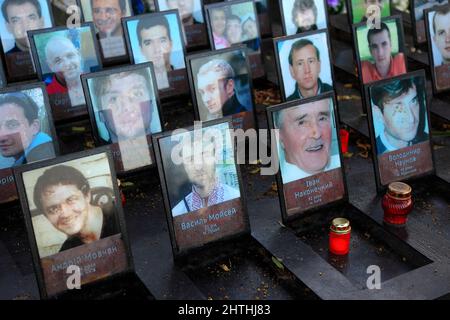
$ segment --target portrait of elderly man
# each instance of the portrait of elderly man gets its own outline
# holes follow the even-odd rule
[[[332,119],[331,99],[327,98],[321,100],[315,101],[281,110],[275,114],[274,122],[275,128],[279,130],[279,151],[280,167],[284,184],[326,171],[340,167],[340,163],[339,152],[332,156],[332,138],[334,127]]]
[[[189,26],[195,24],[199,24],[200,22],[195,19],[193,15],[194,5],[194,0],[159,0],[161,3],[161,1],[165,1],[168,8],[169,9],[178,9],[180,17],[184,26]]]
[[[442,59],[442,65],[450,64],[450,5],[437,8],[433,17],[432,22],[433,31],[434,35],[432,39],[439,52]]]
[[[426,123],[426,112],[424,96],[424,84],[420,77],[397,80],[394,80],[385,84],[376,86],[371,89],[372,103],[372,109],[374,114],[381,111],[384,129],[380,132],[376,132],[377,137],[376,139],[377,155],[407,147],[426,140],[429,134],[425,133]]]
[[[15,93],[7,93],[0,95],[0,152],[1,156],[7,158],[12,157],[14,160],[13,166],[29,163],[36,161],[55,157],[55,152],[52,138],[47,134],[41,131],[41,125],[39,115],[39,108],[33,99],[26,94],[21,92]]]
[[[400,52],[394,55],[392,53],[392,42],[391,33],[386,23],[382,22],[381,21],[379,29],[375,28],[370,29],[367,34],[367,42],[371,56],[374,62],[363,60],[361,64],[362,77],[365,84],[371,82],[389,78],[406,73],[406,63],[404,54]]]
[[[196,141],[195,135],[193,141],[183,148],[183,166],[186,174],[191,185],[191,191],[186,195],[172,208],[172,213],[173,217],[215,205],[240,197],[240,191],[224,183],[220,182],[217,176],[217,164],[216,151],[217,145],[213,137],[206,138],[206,135]],[[201,156],[194,154],[201,151]],[[200,160],[196,162],[198,157]]]
[[[126,0],[90,0],[90,3],[92,11],[92,19],[97,31],[98,31],[97,36],[100,40],[102,51],[105,58],[121,56],[126,54],[125,48],[125,44],[123,36],[123,29],[121,23],[121,18],[127,16],[127,4]]]
[[[301,39],[294,42],[290,50],[288,59],[290,76],[296,81],[294,92],[287,97],[287,101],[291,101],[293,100],[316,96],[322,93],[333,90],[332,86],[320,80],[321,65],[320,54],[319,50],[310,39]]]
[[[19,52],[29,52],[30,46],[27,35],[27,31],[35,30],[44,28],[44,20],[42,14],[42,9],[38,0],[4,0],[1,7],[2,9],[2,13],[6,23],[6,29],[13,35],[15,42],[15,46],[5,53],[6,55]]]
[[[294,24],[297,28],[297,33],[305,32],[306,31],[317,30],[317,22],[318,10],[314,0],[295,0],[293,5],[292,12],[292,20]]]
[[[247,111],[247,110],[240,102],[236,94],[235,81],[235,73],[232,67],[227,61],[220,59],[213,59],[202,65],[199,69],[197,75],[197,89],[199,94],[200,94],[203,107],[207,109],[207,116],[205,120],[215,119]]]
[[[128,140],[152,134],[151,124],[154,116],[158,117],[155,98],[148,69],[139,69],[141,70],[128,71],[112,74],[108,76],[95,78],[93,80],[93,92],[98,102],[100,121],[104,123],[107,129],[109,136],[109,143],[116,143],[121,141]],[[161,127],[154,128],[155,132],[159,132]]]
[[[172,42],[168,20],[163,16],[161,15],[150,18],[140,19],[137,26],[137,37],[142,55],[145,57],[146,61],[149,61],[153,63],[158,89],[164,89],[170,87],[168,75],[168,72],[174,69],[170,61],[172,50]]]
[[[80,77],[83,72],[83,67],[82,58],[78,48],[66,37],[59,35],[53,35],[48,41],[44,49],[46,62],[52,73],[54,73],[50,83],[47,84],[47,91],[49,95],[58,94],[67,94],[69,95],[72,107],[85,104],[85,100]]]
[[[62,245],[59,252],[60,252],[86,244],[92,243],[100,239],[116,234],[117,230],[113,209],[106,206],[102,208],[93,204],[91,190],[89,182],[83,173],[71,166],[65,165],[58,165],[48,169],[38,178],[34,187],[33,200],[38,211],[43,214],[56,229],[65,234],[67,238]]]

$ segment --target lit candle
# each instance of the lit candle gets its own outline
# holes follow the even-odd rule
[[[336,255],[344,255],[348,254],[350,246],[351,227],[348,219],[342,218],[334,218],[330,227],[329,240],[329,248],[330,252]]]
[[[407,221],[407,216],[411,211],[413,207],[413,200],[411,195],[412,189],[409,185],[401,182],[394,182],[389,184],[387,193],[383,197],[382,202],[382,206],[384,210],[384,222],[393,225],[400,226],[404,225]]]

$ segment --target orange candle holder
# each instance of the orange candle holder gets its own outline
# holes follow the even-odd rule
[[[350,248],[351,228],[349,220],[344,218],[334,218],[330,227],[329,238],[329,250],[332,254],[339,255],[344,255],[348,254]]]

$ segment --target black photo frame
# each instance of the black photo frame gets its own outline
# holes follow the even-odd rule
[[[31,43],[29,51],[22,51],[17,45],[14,38],[12,39],[4,37],[4,34],[6,27],[1,25],[2,40],[1,53],[3,55],[5,63],[5,75],[10,83],[37,79],[37,75],[32,58]],[[52,10],[52,5],[50,0],[38,0],[40,7],[42,22],[42,28],[55,27]],[[6,48],[5,43],[7,41],[11,42],[11,40],[14,40],[14,47],[8,49],[8,52],[5,52]],[[45,13],[42,4],[46,4],[47,10]],[[0,5],[1,7],[6,0],[0,0]],[[5,23],[4,18],[2,15],[1,20]],[[23,3],[17,5],[23,5]],[[39,30],[39,28],[34,30]]]
[[[280,130],[275,123],[277,118],[276,114],[281,111],[324,100],[328,100],[333,104],[330,125],[330,148],[337,148],[337,155],[330,156],[330,161],[339,161],[340,167],[330,168],[325,171],[316,174],[308,175],[304,170],[300,169],[296,166],[296,174],[301,172],[306,175],[299,179],[293,179],[283,184],[283,174],[281,167],[279,153],[279,142],[277,137],[275,143],[270,142],[276,149],[273,153],[272,161],[277,161],[280,166],[276,175],[277,186],[283,222],[287,223],[300,217],[324,208],[347,202],[348,200],[348,194],[339,134],[339,125],[337,107],[337,101],[333,92],[329,92],[314,97],[283,103],[266,108],[268,125],[271,130]],[[334,127],[335,146],[332,145],[333,129]],[[286,169],[285,173],[294,171]],[[287,193],[292,194],[292,196],[287,197]],[[323,178],[328,179],[323,183]],[[294,165],[289,163],[289,167]],[[291,205],[297,205],[295,208]],[[305,197],[307,199],[300,200]],[[323,199],[325,197],[330,199]]]
[[[81,290],[76,290],[82,294],[84,285],[88,292],[90,286],[115,278],[135,270],[122,207],[120,203],[120,194],[117,184],[115,171],[109,147],[103,147],[59,157],[54,159],[20,167],[14,171],[17,184],[28,237],[35,271],[39,288],[40,296],[45,299],[52,298],[60,298],[71,292],[67,287],[66,278],[70,276],[64,267],[64,263],[75,262],[80,264],[87,261],[89,263],[83,266],[83,270],[90,266],[89,257],[95,262],[93,269],[94,277],[90,276],[87,270],[81,278]],[[112,189],[108,197],[113,213],[116,233],[101,238],[92,243],[79,245],[70,249],[48,256],[41,257],[32,216],[31,207],[28,197],[24,175],[46,168],[54,167],[62,164],[73,163],[86,159],[102,159],[108,166]],[[69,256],[58,265],[50,264],[46,265],[51,270],[51,266],[58,268],[62,265],[62,276],[60,270],[55,269],[59,274],[59,278],[46,278],[46,269],[42,263],[49,263],[58,259],[58,255]],[[98,260],[106,260],[105,256],[109,256],[120,250],[123,252],[115,263],[104,262],[100,267],[105,268],[99,276],[98,271]],[[106,191],[99,187],[99,197],[103,197]],[[83,277],[90,277],[87,282],[83,283]],[[57,283],[52,286],[50,279]],[[85,178],[85,173],[78,169]],[[104,247],[93,248],[100,245]]]
[[[224,8],[227,12],[231,6],[244,4],[247,3],[252,4],[253,8],[253,14],[255,18],[256,30],[258,33],[258,38],[246,41],[242,41],[239,43],[233,44],[229,44],[228,47],[223,47],[226,48],[244,44],[250,49],[248,55],[253,77],[255,79],[260,78],[265,76],[265,72],[264,67],[262,60],[261,50],[262,38],[260,30],[258,15],[257,14],[255,2],[251,0],[236,0],[234,1],[226,1],[217,3],[213,3],[205,6],[205,14],[211,48],[214,50],[217,50],[214,39],[211,22],[210,11],[215,9]],[[257,49],[251,48],[251,46],[257,47]]]
[[[333,56],[331,53],[331,45],[328,30],[323,29],[321,30],[313,31],[287,36],[276,38],[273,39],[274,53],[276,62],[276,66],[280,87],[282,101],[287,101],[291,94],[286,93],[285,86],[286,81],[283,76],[282,64],[280,58],[280,54],[278,50],[278,46],[281,42],[297,40],[313,37],[317,35],[323,34],[326,38],[326,42],[328,58],[330,63],[329,66],[329,73],[331,77],[331,83],[324,83],[331,87],[328,91],[318,93],[320,94],[334,90],[331,86],[334,81],[333,60]],[[321,65],[321,72],[325,64]],[[297,88],[297,84],[295,83],[293,88]],[[306,99],[304,98],[296,97],[295,99]],[[284,58],[288,61],[288,56]],[[292,93],[295,94],[296,90]],[[294,98],[290,99],[291,102]]]
[[[424,10],[425,23],[426,33],[428,48],[428,55],[430,63],[430,70],[432,81],[433,94],[437,95],[446,91],[450,91],[450,63],[439,65],[441,66],[436,66],[435,52],[436,47],[432,36],[430,32],[433,22],[429,20],[430,18],[430,14],[434,12],[435,13],[437,9],[442,8],[442,9],[446,8],[450,11],[450,4],[446,5],[447,6],[433,7],[433,8]]]
[[[30,84],[17,85],[1,89],[0,90],[0,97],[5,94],[12,94],[29,90],[42,90],[43,108],[47,119],[46,124],[48,127],[46,131],[51,136],[54,154],[54,158],[60,154],[60,150],[58,140],[54,126],[53,117],[44,83],[32,83]],[[0,203],[10,202],[17,199],[18,196],[13,173],[14,166],[0,168]],[[39,162],[50,158],[44,158],[35,161]]]
[[[96,32],[96,38],[98,42],[99,50],[103,65],[105,66],[111,66],[121,64],[125,64],[129,63],[129,57],[125,37],[125,31],[123,30],[123,26],[119,18],[119,25],[122,30],[122,34],[123,48],[124,54],[112,55],[108,57],[105,56],[105,51],[103,43],[98,31],[92,18],[91,20],[86,20],[86,10],[85,6],[86,2],[88,2],[91,15],[93,15],[92,13],[91,0],[76,0],[77,4],[81,10],[80,9],[81,20],[84,22],[91,22],[94,24],[94,28]],[[129,15],[125,16],[126,17],[133,16],[134,14],[132,5],[131,0],[119,0],[125,2],[126,6],[129,10]],[[109,40],[109,45],[113,45],[115,41]]]
[[[417,0],[409,0],[409,9],[411,17],[412,31],[414,43],[418,45],[424,45],[427,41],[426,35],[427,31],[425,21],[425,12],[426,11],[422,10],[422,15],[423,13],[422,19],[416,19],[416,12],[415,14],[416,4]],[[437,0],[435,6],[445,5],[445,4],[449,4],[448,0]],[[426,9],[428,10],[433,9],[434,6]]]
[[[236,181],[239,186],[240,197],[224,201],[211,206],[193,211],[189,211],[180,215],[185,217],[206,208],[205,214],[211,214],[213,218],[212,222],[208,219],[202,220],[206,224],[195,225],[205,229],[195,244],[193,244],[189,234],[185,237],[191,241],[191,245],[184,245],[180,246],[179,235],[177,233],[172,212],[172,207],[170,198],[170,194],[171,187],[168,183],[160,141],[163,139],[169,139],[174,133],[174,131],[168,131],[153,136],[153,146],[155,150],[156,160],[160,179],[165,211],[172,247],[172,251],[175,259],[179,259],[187,256],[192,253],[219,242],[226,241],[239,238],[250,234],[250,226],[246,203],[246,198],[239,165],[237,163],[237,156],[236,145],[232,138],[230,147],[233,151],[233,162],[236,175]],[[216,207],[220,208],[221,205],[234,203],[237,201],[236,205],[240,206],[240,212],[236,213],[235,207],[223,209],[221,212],[233,216],[236,214],[240,215],[239,220],[234,222],[239,228],[233,232],[214,238],[214,237],[207,241],[202,241],[202,235],[205,239],[204,233],[216,232],[220,230],[214,222],[214,218],[220,213],[209,213],[208,210],[212,207]],[[202,129],[223,125],[227,127],[227,130],[232,130],[231,117],[208,121],[202,124]],[[196,127],[193,126],[185,128],[185,133],[193,133]],[[202,229],[195,232],[202,232]],[[233,208],[235,213],[231,214],[232,213]]]
[[[160,19],[160,17],[164,17],[168,21],[166,16],[170,16],[174,19],[176,18],[178,25],[178,31],[177,33],[179,40],[180,51],[184,57],[178,59],[184,63],[184,68],[175,69],[172,65],[172,70],[167,73],[167,83],[168,87],[162,88],[158,88],[159,92],[159,96],[161,100],[164,100],[171,97],[176,97],[189,94],[189,87],[187,79],[187,75],[185,62],[186,50],[182,28],[181,20],[178,13],[178,10],[169,10],[167,11],[144,14],[132,17],[122,18],[122,24],[124,29],[126,42],[130,58],[132,64],[137,64],[149,61],[147,58],[145,61],[136,61],[135,54],[133,48],[134,47],[139,45],[136,34],[130,35],[131,30],[130,29],[129,24],[133,24],[137,21],[136,25],[140,20],[149,19]],[[156,78],[158,79],[156,70],[154,70]],[[172,30],[168,30],[172,36]],[[133,32],[135,31],[135,27],[133,25]],[[173,28],[170,24],[168,28]]]
[[[107,77],[114,74],[132,73],[141,71],[143,74],[148,70],[151,82],[149,85],[153,86],[154,96],[152,100],[157,104],[155,106],[151,105],[152,110],[150,111],[151,117],[155,116],[154,111],[157,111],[159,118],[159,125],[161,130],[157,133],[164,131],[164,125],[162,112],[157,89],[155,86],[156,81],[154,76],[153,67],[151,62],[141,64],[118,67],[81,76],[83,87],[85,93],[88,111],[95,143],[99,146],[104,145],[110,145],[110,147],[115,165],[115,169],[118,175],[127,174],[151,168],[156,167],[154,154],[152,145],[151,134],[146,135],[146,139],[148,144],[148,156],[151,162],[150,164],[126,170],[123,164],[121,149],[118,142],[106,142],[100,135],[99,121],[101,121],[98,114],[100,111],[95,108],[91,92],[91,88],[89,84],[90,80],[94,80],[97,78]],[[136,153],[130,151],[127,153],[136,158]]]
[[[381,22],[386,24],[389,27],[387,24],[395,21],[397,33],[398,47],[398,51],[396,56],[403,58],[404,64],[404,68],[398,68],[404,70],[404,72],[399,70],[397,74],[391,75],[388,74],[385,79],[391,77],[396,76],[407,73],[408,69],[407,49],[405,43],[405,38],[402,20],[400,15],[393,15],[393,16],[382,18]],[[352,25],[352,29],[354,37],[355,57],[357,62],[358,72],[358,77],[360,80],[361,85],[367,85],[375,81],[382,80],[384,79],[378,79],[365,80],[363,77],[363,66],[360,53],[358,35],[358,28],[368,28],[365,22],[361,23]],[[391,43],[393,38],[391,33]],[[363,41],[367,42],[366,37]],[[397,55],[402,54],[402,57]],[[373,65],[370,61],[367,62]],[[370,48],[369,51],[370,54]],[[393,61],[393,59],[390,60]]]
[[[329,23],[328,13],[327,8],[327,4],[326,0],[312,0],[316,7],[316,9],[318,9],[316,3],[317,2],[318,2],[322,3],[323,9],[323,13],[325,22],[324,25],[320,26],[316,26],[316,28],[299,32],[295,32],[295,33],[288,32],[288,25],[286,21],[288,19],[292,20],[292,17],[286,17],[284,7],[285,6],[287,1],[279,0],[278,0],[278,4],[280,12],[281,17],[282,29],[283,35],[288,36],[294,35],[300,33],[308,32],[318,30],[324,29],[328,29]],[[295,1],[296,0],[293,0],[288,2],[293,5]]]
[[[354,24],[359,24],[365,20],[363,17],[361,21],[354,22],[354,12],[355,10],[352,3],[356,0],[345,0],[346,2],[347,14],[350,27],[351,26]],[[394,15],[392,5],[391,0],[384,0],[382,1],[388,2],[389,12],[389,14],[384,16],[382,14],[381,17],[382,19],[390,16]],[[357,1],[363,2],[366,0],[359,0]]]
[[[208,48],[208,38],[205,15],[203,8],[204,8],[204,0],[192,0],[193,2],[197,1],[200,7],[200,11],[202,16],[203,22],[198,21],[186,26],[183,23],[182,26],[186,39],[186,49],[189,51]],[[179,10],[177,9],[170,9],[162,10],[161,6],[159,2],[162,1],[167,1],[165,0],[154,0],[156,12],[164,12],[170,10]],[[180,15],[180,21],[182,21],[182,17]],[[195,3],[194,4],[195,8]]]
[[[94,52],[93,63],[95,62],[89,71],[81,72],[81,74],[101,70],[103,67],[101,60],[97,41],[96,40],[94,27],[92,23],[90,22],[80,24],[80,26],[75,28],[59,27],[49,28],[28,32],[33,58],[39,79],[44,82],[47,78],[48,84],[46,83],[47,87],[53,83],[60,87],[64,87],[66,91],[69,90],[58,82],[53,72],[48,73],[46,77],[43,71],[43,67],[48,67],[47,62],[41,61],[35,40],[35,37],[44,34],[57,33],[65,31],[71,33],[82,28],[89,28],[92,39],[91,48]],[[87,115],[86,105],[81,83],[81,79],[80,78],[79,89],[79,95],[83,94],[84,103],[78,105],[72,106],[72,102],[68,92],[56,92],[53,94],[49,94],[49,99],[52,109],[55,121],[60,121],[82,116]],[[84,62],[80,58],[80,64]],[[49,77],[53,79],[49,81]]]
[[[435,163],[431,140],[431,128],[429,106],[430,100],[427,96],[426,81],[425,71],[422,69],[416,71],[388,79],[383,80],[372,83],[367,87],[368,101],[367,111],[368,115],[369,134],[371,139],[373,162],[377,189],[380,193],[387,187],[389,183],[396,181],[407,181],[412,180],[435,173]],[[412,79],[417,92],[417,99],[419,100],[418,115],[419,118],[416,130],[422,130],[421,134],[425,138],[418,137],[423,141],[418,141],[411,145],[388,152],[381,136],[376,135],[377,131],[381,134],[380,124],[385,121],[380,118],[384,116],[378,106],[377,115],[373,113],[373,99],[377,99],[376,96],[382,94],[373,92],[374,88],[383,86],[388,83],[397,82],[396,88],[403,85],[400,81]],[[417,83],[424,85],[420,93],[417,89]],[[409,90],[393,99],[406,95]],[[418,131],[412,140],[417,138]],[[375,120],[377,123],[378,128],[375,128]],[[379,152],[381,150],[383,148],[387,151]],[[426,105],[421,106],[420,101]],[[424,131],[428,128],[428,133]],[[422,171],[414,174],[418,170]]]
[[[224,49],[216,50],[211,52],[207,52],[189,55],[186,58],[186,63],[190,87],[191,96],[193,104],[196,120],[206,121],[209,119],[203,119],[200,110],[200,105],[202,102],[198,99],[197,94],[198,90],[197,89],[196,76],[193,75],[194,69],[192,65],[194,61],[201,60],[212,61],[214,57],[230,56],[226,62],[233,68],[232,63],[237,61],[237,59],[232,59],[236,56],[242,55],[244,60],[244,65],[237,65],[241,67],[245,66],[247,73],[246,79],[243,79],[243,82],[247,81],[249,91],[246,95],[252,106],[252,111],[246,111],[244,117],[231,115],[233,120],[233,128],[246,130],[250,128],[257,129],[256,107],[253,89],[251,68],[250,67],[247,53],[248,51],[244,45],[240,45]],[[238,103],[242,106],[241,102],[239,102],[237,89],[234,89],[234,97],[238,99]],[[237,115],[242,115],[242,113],[234,113]],[[241,77],[236,75],[235,78]],[[242,125],[239,124],[242,120]],[[223,115],[225,118],[227,115]]]

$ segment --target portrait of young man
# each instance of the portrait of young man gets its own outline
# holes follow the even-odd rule
[[[0,34],[5,55],[6,63],[6,67],[8,75],[13,81],[18,80],[23,80],[35,76],[35,71],[31,59],[30,44],[27,35],[28,31],[36,30],[52,26],[52,20],[47,0],[0,0],[2,12],[2,21],[3,25],[0,29]]]
[[[50,103],[55,113],[55,118],[60,118],[71,117],[74,111],[76,113],[80,108],[69,109],[85,105],[85,99],[80,77],[82,74],[95,71],[101,68],[101,64],[94,40],[94,35],[90,25],[89,24],[68,30],[64,28],[33,33],[32,39],[36,48],[33,52],[36,56],[34,57],[37,62],[39,75],[46,84],[46,88],[50,99]]]
[[[99,137],[104,144],[113,144],[113,150],[119,148],[120,156],[116,159],[116,153],[112,153],[116,161],[116,167],[117,171],[136,169],[153,163],[153,157],[151,145],[151,135],[162,130],[161,122],[153,83],[151,79],[150,67],[127,71],[121,71],[88,79],[90,99],[92,103]]]
[[[249,68],[243,45],[239,48],[233,48],[221,50],[210,54],[189,55],[187,61],[191,75],[190,80],[193,96],[194,107],[199,120],[206,121],[231,116],[233,128],[246,130],[255,127],[254,112],[254,106],[251,85],[250,66]]]
[[[160,98],[163,99],[178,94],[183,94],[187,93],[188,87],[185,62],[185,44],[178,14],[172,10],[167,12],[145,14],[134,17],[124,18],[123,24],[127,33],[127,40],[133,63],[138,64],[146,62],[152,62]]]
[[[425,102],[425,85],[420,77],[411,77],[398,80],[393,80],[381,85],[371,86],[372,114],[381,116],[383,126],[375,126],[377,155],[397,150],[428,140],[427,117]]]
[[[90,184],[84,173],[70,165],[59,164],[46,169],[36,182],[33,190],[33,201],[39,213],[44,215],[54,228],[66,235],[66,239],[60,247],[59,252],[71,249],[85,244],[89,244],[112,235],[119,233],[114,214],[114,207],[106,205],[102,207],[93,201]]]
[[[393,39],[393,35],[387,23],[380,21],[380,29],[374,28],[368,29],[366,40],[362,36],[358,38],[359,51],[361,54],[361,47],[367,45],[370,56],[372,61],[366,60],[361,60],[361,72],[363,83],[366,84],[371,82],[389,78],[403,74],[407,72],[406,67],[406,59],[404,54],[401,50],[403,44],[402,41],[403,36],[400,31],[399,24],[396,22],[394,30],[397,34]],[[395,44],[399,49],[399,53],[393,53],[393,48]],[[395,38],[397,43],[392,43]]]
[[[23,91],[0,94],[0,169],[21,165],[55,157],[55,148],[52,136],[48,133],[43,131],[43,126],[48,124],[48,120],[39,115],[41,110],[33,98]]]
[[[328,92],[333,90],[331,83],[331,68],[329,62],[329,52],[326,45],[327,41],[327,37],[326,33],[319,33],[315,36],[277,42],[278,60],[280,64],[280,70],[284,85],[284,93],[287,101],[312,97],[316,96],[322,93]],[[320,78],[322,72],[327,77],[326,80]],[[293,81],[294,85],[290,85]]]
[[[99,41],[103,59],[109,59],[119,57],[126,55],[126,49],[121,21],[121,17],[127,17],[131,15],[131,11],[128,0],[83,0],[81,3],[83,12],[84,20],[93,22],[96,30],[96,35]]]

